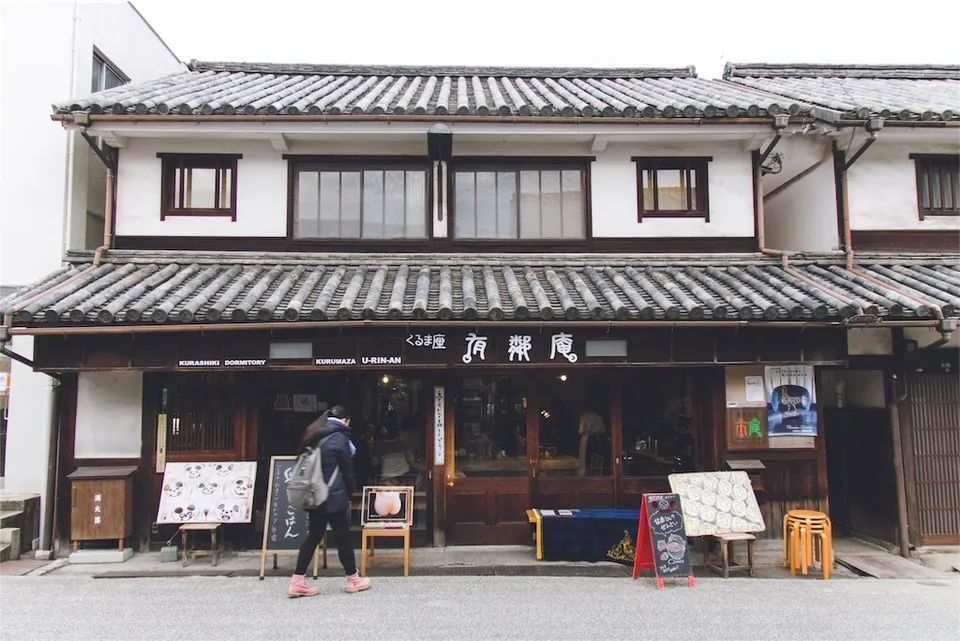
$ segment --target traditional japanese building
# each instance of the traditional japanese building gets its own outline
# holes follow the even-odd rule
[[[836,136],[870,137],[882,118],[884,133],[932,126],[955,133],[957,111],[917,112],[917,103],[953,105],[938,95],[898,104],[895,95],[853,106],[828,104],[817,92],[755,82],[754,75],[703,80],[691,69],[503,69],[287,66],[193,62],[187,72],[55,104],[53,120],[106,141],[116,186],[103,246],[95,252],[70,252],[61,269],[0,301],[8,337],[33,336],[35,368],[62,376],[57,482],[79,465],[136,465],[136,539],[141,549],[171,537],[170,526],[155,525],[163,462],[257,460],[255,522],[228,530],[236,548],[259,544],[270,457],[294,452],[302,429],[328,405],[345,404],[352,410],[362,480],[402,479],[416,486],[416,541],[422,545],[529,542],[527,508],[636,507],[642,492],[666,490],[668,474],[688,470],[749,469],[772,538],[780,535],[782,513],[796,506],[831,510],[823,407],[836,395],[822,383],[859,356],[850,337],[856,331],[951,333],[960,305],[958,257],[949,251],[852,253],[842,172],[862,153],[829,149],[828,180],[794,202],[794,213],[776,209],[805,174],[785,145]],[[401,430],[406,464],[387,470],[376,455],[384,424]],[[807,214],[819,229],[815,248],[789,230]],[[69,540],[63,506],[57,509],[58,539]],[[956,210],[956,167],[947,163],[946,175]],[[795,239],[797,246],[770,246],[771,237]],[[956,236],[956,218],[941,231]]]

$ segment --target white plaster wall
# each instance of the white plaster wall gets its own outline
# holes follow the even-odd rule
[[[15,361],[11,363],[11,387],[8,402],[9,406],[6,463],[4,482],[4,490],[11,493],[30,493],[45,497],[47,488],[54,386],[58,384],[54,379],[43,374],[34,373],[30,368]],[[11,343],[12,350],[29,358],[33,358],[34,338],[29,336],[16,336]],[[43,509],[41,509],[41,532],[44,525]]]
[[[118,181],[117,235],[133,236],[285,236],[287,224],[287,164],[282,153],[263,140],[183,140],[131,138],[121,154]],[[681,237],[686,236],[753,237],[754,231],[751,155],[734,142],[710,145],[671,147],[631,144],[613,144],[597,155],[591,168],[593,229],[594,237]],[[237,221],[213,217],[171,217],[160,221],[161,162],[156,153],[239,153],[237,184]],[[637,189],[636,166],[629,158],[642,155],[657,156],[713,156],[708,168],[710,207],[710,223],[700,219],[649,219],[637,222]],[[542,145],[476,141],[455,146],[457,155],[516,155],[583,156],[588,154],[583,143]],[[295,144],[290,154],[424,154],[423,141],[380,145],[336,143]]]
[[[853,328],[846,331],[848,351],[849,355],[893,355],[893,341],[892,330],[887,328]]]
[[[885,142],[882,131],[878,139],[848,171],[848,188],[850,208],[850,222],[852,230],[960,230],[960,216],[931,216],[923,220],[919,220],[915,164],[909,157],[911,153],[954,154],[960,153],[960,141],[955,133],[945,134],[943,143],[915,143]]]
[[[110,373],[79,373],[76,422],[75,458],[139,458],[141,453],[142,395],[142,373]]]
[[[904,328],[904,338],[907,340],[913,340],[918,342],[918,347],[923,348],[933,343],[942,338],[942,334],[934,328],[925,328],[915,327],[913,328]],[[949,341],[940,347],[942,349],[960,349],[960,331],[952,333]]]
[[[837,209],[830,142],[819,138],[795,136],[781,140],[774,151],[782,155],[782,170],[776,174],[768,174],[763,177],[765,235],[765,245],[770,248],[794,251],[829,251],[839,248],[839,236],[837,228]],[[810,172],[788,185],[781,192],[773,193],[777,188],[816,164],[824,157],[828,158]]]

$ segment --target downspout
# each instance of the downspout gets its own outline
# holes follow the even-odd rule
[[[104,231],[102,245],[95,250],[92,264],[77,274],[40,292],[36,295],[7,310],[3,320],[3,325],[8,331],[12,326],[13,319],[16,313],[49,293],[58,289],[84,276],[100,266],[103,254],[112,248],[112,232],[114,213],[116,163],[100,150],[84,128],[80,133],[106,167],[105,201],[104,212]],[[82,114],[77,114],[78,121]]]
[[[805,283],[855,309],[857,315],[862,316],[864,313],[861,307],[838,292],[832,291],[819,283],[793,269],[788,263],[792,252],[767,247],[765,237],[765,223],[764,198],[762,178],[763,174],[762,165],[763,160],[768,157],[773,147],[780,139],[786,123],[778,120],[774,125],[777,133],[765,152],[761,153],[754,169],[754,179],[757,204],[757,238],[759,251],[766,255],[777,256],[781,258],[781,267],[785,273]]]
[[[878,132],[883,128],[884,118],[870,118],[865,127],[869,134],[869,138],[862,144],[850,159],[845,159],[845,154],[837,160],[836,165],[840,175],[839,185],[842,192],[839,202],[842,209],[842,216],[844,244],[844,249],[846,256],[846,268],[850,273],[873,283],[921,306],[927,306],[932,310],[935,317],[942,324],[945,317],[939,305],[924,300],[859,270],[855,266],[855,256],[852,241],[852,234],[849,213],[849,200],[847,184],[847,173],[850,168],[878,138]]]

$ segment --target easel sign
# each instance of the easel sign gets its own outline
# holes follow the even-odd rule
[[[289,505],[286,493],[286,481],[291,475],[297,456],[273,456],[270,462],[270,471],[265,512],[264,526],[259,579],[264,580],[267,553],[273,553],[273,569],[277,569],[278,555],[297,555],[308,532],[308,514]],[[317,578],[320,547],[322,547],[323,569],[327,569],[327,560],[326,537],[324,537],[313,558],[313,577]]]
[[[676,494],[643,494],[638,527],[638,536],[635,554],[633,578],[637,579],[641,570],[653,568],[659,590],[664,588],[663,578],[686,576],[690,587],[695,586],[691,560],[686,536],[680,497]]]

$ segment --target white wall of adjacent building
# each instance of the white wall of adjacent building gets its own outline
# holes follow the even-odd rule
[[[103,210],[104,170],[78,133],[69,133],[50,119],[52,103],[91,93],[94,55],[99,54],[133,82],[186,69],[130,3],[42,2],[16,2],[0,5],[0,285],[27,285],[60,266],[65,249],[90,247],[102,237],[102,224],[94,231]],[[16,362],[12,364],[5,476],[1,481],[6,491],[45,494],[50,440],[53,379]],[[16,337],[11,347],[29,359],[33,356],[33,340],[28,337]]]
[[[882,131],[879,138],[848,171],[848,186],[850,206],[850,224],[852,230],[951,230],[960,231],[960,216],[926,216],[923,221],[919,219],[915,161],[910,158],[910,154],[960,154],[960,138],[954,130],[942,134],[942,142],[913,142],[887,141]]]
[[[122,152],[118,173],[117,236],[165,236],[286,237],[287,229],[288,164],[283,154],[358,154],[360,146],[298,143],[291,152],[276,151],[267,141],[208,139],[184,140],[129,138]],[[595,156],[591,166],[592,228],[593,237],[753,237],[754,219],[751,155],[735,142],[703,143],[671,146],[633,143],[612,143]],[[202,153],[242,154],[237,170],[237,220],[212,217],[170,217],[160,220],[161,162],[158,153]],[[637,171],[633,156],[713,157],[707,168],[710,218],[648,218],[638,222]],[[456,155],[586,156],[584,143],[537,145],[521,142],[509,143],[457,143]],[[363,147],[363,154],[425,154],[424,142]]]

